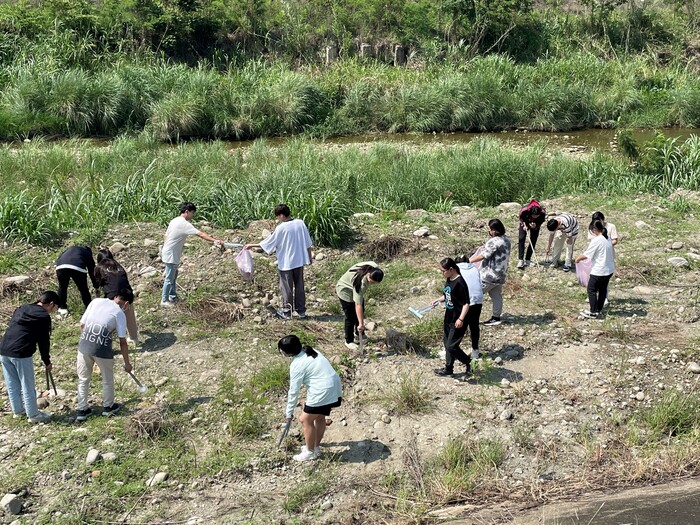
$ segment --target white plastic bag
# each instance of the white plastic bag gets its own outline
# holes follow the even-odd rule
[[[244,281],[248,283],[253,283],[254,279],[254,270],[253,259],[250,250],[244,249],[235,257],[235,261],[239,271]]]

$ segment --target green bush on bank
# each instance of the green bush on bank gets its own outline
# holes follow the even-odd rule
[[[448,210],[452,205],[492,206],[505,201],[525,202],[534,195],[543,198],[580,193],[608,193],[622,195],[643,191],[665,195],[677,188],[698,189],[700,142],[695,136],[684,143],[669,141],[641,148],[650,160],[631,165],[619,157],[600,153],[583,160],[548,153],[540,143],[518,152],[494,139],[476,140],[464,146],[415,150],[378,143],[367,151],[351,148],[335,151],[297,139],[275,149],[259,142],[246,151],[229,151],[225,142],[192,142],[168,148],[142,138],[117,140],[107,146],[89,145],[79,141],[1,146],[0,159],[0,235],[5,239],[47,244],[73,230],[95,239],[112,222],[142,221],[167,223],[183,199],[196,202],[201,217],[221,228],[243,228],[254,219],[270,218],[273,207],[280,202],[289,203],[295,215],[304,219],[318,245],[341,246],[349,237],[349,220],[353,213],[366,211],[403,210],[416,208]],[[666,156],[652,156],[651,152],[666,151]]]

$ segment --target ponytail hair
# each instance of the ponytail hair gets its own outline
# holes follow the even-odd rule
[[[592,221],[600,220],[601,222],[605,222],[605,217],[603,213],[604,212],[597,211],[592,214]]]
[[[461,272],[459,267],[453,258],[447,257],[440,261],[440,266],[444,269],[446,270],[453,269],[461,276]]]
[[[297,335],[292,334],[281,338],[278,342],[278,349],[284,354],[288,356],[295,356],[304,351],[306,355],[315,359],[319,354],[311,347],[307,345],[302,345]]]
[[[356,292],[359,293],[361,288],[362,280],[368,273],[372,281],[379,283],[383,280],[384,274],[381,269],[371,265],[363,265],[353,271],[356,273],[352,280],[353,287]]]
[[[602,221],[598,219],[591,221],[590,225],[589,226],[589,231],[592,231],[594,229],[600,232],[607,240],[608,238],[608,233],[606,227],[604,226]]]

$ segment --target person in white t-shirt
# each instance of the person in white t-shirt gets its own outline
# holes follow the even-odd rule
[[[290,208],[285,204],[278,204],[273,211],[279,223],[272,234],[258,244],[246,244],[244,249],[261,248],[267,253],[276,252],[280,281],[280,287],[282,298],[282,304],[277,313],[282,319],[290,319],[292,304],[300,319],[306,318],[306,310],[303,269],[305,265],[312,265],[312,241],[308,230],[303,220],[292,218]]]
[[[191,223],[197,208],[192,202],[184,202],[180,207],[180,215],[171,220],[166,231],[161,256],[162,261],[165,266],[164,282],[163,284],[161,306],[171,307],[177,298],[176,281],[181,257],[186,238],[191,235],[195,235],[205,240],[218,244],[223,242],[195,228]]]
[[[587,259],[591,259],[591,269],[587,289],[589,304],[589,309],[581,312],[582,316],[588,318],[597,318],[602,311],[607,295],[609,282],[615,270],[613,247],[605,227],[600,219],[590,222],[589,231],[595,236],[581,256],[577,257],[575,262],[578,263]]]
[[[102,380],[102,416],[110,416],[119,411],[122,406],[114,401],[114,357],[112,344],[114,332],[119,340],[120,349],[124,362],[124,370],[129,373],[132,369],[129,359],[128,346],[126,340],[126,319],[124,311],[134,300],[132,289],[122,288],[112,299],[98,298],[91,301],[80,321],[81,333],[78,346],[77,363],[78,380],[77,389],[77,412],[76,421],[85,421],[92,413],[88,401],[90,382],[94,364],[99,367]]]

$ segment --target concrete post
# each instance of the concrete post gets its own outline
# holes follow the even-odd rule
[[[405,51],[403,46],[399,44],[394,47],[393,62],[395,66],[401,66],[405,64]]]
[[[333,43],[327,46],[326,45],[326,49],[325,58],[326,66],[330,66],[337,60],[338,54],[337,44]]]

